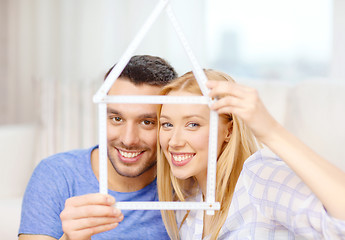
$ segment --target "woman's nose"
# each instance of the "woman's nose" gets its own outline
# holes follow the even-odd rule
[[[175,131],[174,131],[170,139],[169,140],[169,146],[175,148],[181,147],[185,145],[185,141],[181,132],[177,130]]]

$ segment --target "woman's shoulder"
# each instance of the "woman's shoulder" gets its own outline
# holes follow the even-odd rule
[[[256,199],[270,199],[273,201],[279,194],[286,193],[292,194],[296,191],[303,195],[310,195],[310,191],[300,178],[287,164],[271,151],[268,149],[261,149],[248,158],[245,163],[240,178],[249,194]]]
[[[249,157],[244,163],[242,173],[251,176],[257,176],[263,178],[269,178],[273,173],[282,172],[286,172],[291,173],[292,171],[286,164],[282,159],[281,159],[269,149],[268,148],[264,148],[259,150]]]

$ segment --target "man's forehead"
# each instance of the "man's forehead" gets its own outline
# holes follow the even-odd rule
[[[157,116],[157,105],[153,104],[126,104],[120,103],[118,104],[114,103],[112,104],[108,104],[107,106],[107,110],[108,114],[114,114],[119,115],[124,117],[139,118],[156,118]]]
[[[162,88],[162,87],[158,86],[154,86],[146,84],[140,84],[140,85],[132,83],[129,79],[123,78],[118,78],[110,89],[108,93],[108,95],[158,95]]]

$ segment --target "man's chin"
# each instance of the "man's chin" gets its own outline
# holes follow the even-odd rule
[[[121,170],[117,170],[115,167],[115,170],[119,175],[123,177],[134,178],[138,177],[144,173],[141,171],[131,171]]]
[[[138,177],[142,175],[146,172],[153,168],[156,164],[156,162],[155,162],[150,165],[143,168],[135,169],[134,169],[135,167],[134,166],[130,166],[126,165],[124,168],[117,166],[115,166],[117,165],[112,163],[112,165],[117,173],[121,176],[130,178],[134,178]]]

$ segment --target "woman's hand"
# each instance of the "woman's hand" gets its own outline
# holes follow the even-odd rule
[[[210,97],[218,99],[211,107],[214,110],[220,114],[224,113],[228,114],[231,113],[242,119],[245,123],[253,132],[258,139],[264,143],[270,136],[270,132],[280,125],[269,113],[262,102],[256,89],[241,85],[233,82],[225,81],[207,81],[207,87],[211,90],[209,94]]]
[[[208,81],[207,85],[210,89],[210,97],[219,99],[210,107],[220,113],[230,113],[234,114],[243,120],[247,126],[251,129],[257,138],[281,158],[304,182],[314,193],[319,199],[327,210],[330,215],[345,220],[345,207],[344,203],[345,195],[345,189],[344,185],[345,179],[345,173],[335,166],[317,154],[281,125],[269,114],[255,89],[231,82],[221,81]]]

